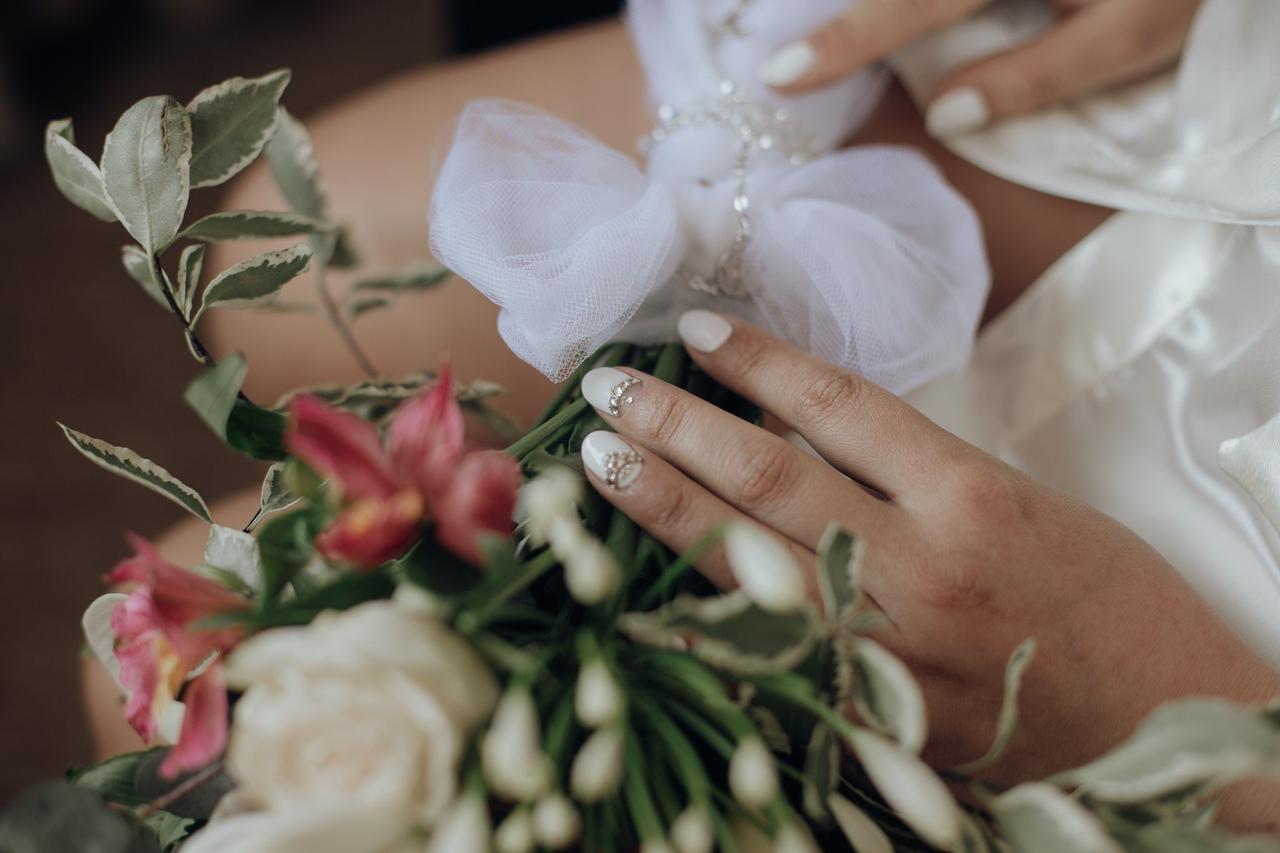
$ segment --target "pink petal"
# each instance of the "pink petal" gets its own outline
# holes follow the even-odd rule
[[[134,582],[145,585],[150,591],[150,607],[144,611],[141,601],[122,607],[121,626],[127,629],[129,624],[140,625],[142,629],[162,624],[171,633],[181,629],[193,621],[217,614],[245,609],[249,604],[245,599],[213,580],[178,567],[166,561],[150,543],[136,534],[128,533],[127,538],[136,554],[120,562],[107,577],[110,583]],[[118,636],[125,636],[121,629],[115,629]],[[151,626],[139,620],[152,620]],[[135,627],[131,634],[140,629]]]
[[[229,720],[228,701],[222,664],[217,662],[188,684],[183,698],[186,709],[178,741],[160,766],[160,774],[167,778],[204,767],[221,755],[226,745]]]
[[[336,479],[348,497],[357,499],[387,496],[397,488],[390,461],[383,449],[377,430],[373,425],[351,414],[332,407],[317,398],[305,395],[294,398],[289,405],[291,423],[284,440],[288,451],[324,475]]]
[[[424,507],[421,497],[415,490],[406,489],[387,499],[367,499],[354,503],[339,515],[330,527],[315,539],[316,548],[328,559],[349,563],[360,568],[370,569],[403,555],[419,536]]]
[[[403,477],[416,484],[424,497],[430,501],[445,488],[451,472],[462,452],[465,427],[461,409],[454,396],[450,367],[446,364],[441,370],[437,384],[429,391],[402,405],[397,412],[389,429],[388,446],[396,471]]]
[[[153,701],[160,679],[155,650],[155,633],[141,635],[116,648],[116,658],[120,665],[120,683],[130,693],[125,708],[125,719],[146,743],[150,743],[155,735],[157,722],[152,712]]]
[[[509,537],[515,528],[513,518],[521,475],[519,467],[514,459],[499,451],[483,451],[467,454],[456,468],[448,491],[435,506],[438,539],[447,548],[475,565],[482,565],[483,557],[479,547],[479,536],[485,532]]]

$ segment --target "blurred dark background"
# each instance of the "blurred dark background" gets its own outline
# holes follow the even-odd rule
[[[535,3],[500,0],[3,0],[0,4],[0,278],[6,327],[0,330],[3,396],[0,424],[0,771],[0,806],[19,789],[90,759],[90,740],[81,715],[78,681],[79,619],[84,607],[102,591],[101,576],[123,554],[122,529],[154,535],[181,518],[182,511],[155,495],[93,467],[68,446],[54,424],[57,419],[100,438],[132,447],[165,465],[212,500],[253,480],[253,464],[234,465],[179,400],[194,372],[192,362],[174,343],[170,318],[147,308],[147,299],[117,263],[122,234],[70,206],[52,186],[42,155],[42,128],[49,119],[72,115],[81,145],[96,159],[102,139],[120,113],[141,96],[167,92],[184,101],[200,89],[235,74],[251,75],[287,65],[295,71],[285,101],[303,119],[326,105],[403,71],[617,12],[621,0],[557,0]]]

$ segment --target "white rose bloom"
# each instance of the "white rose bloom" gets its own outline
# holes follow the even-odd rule
[[[399,672],[436,695],[460,727],[468,729],[486,718],[497,699],[497,683],[486,664],[463,638],[437,619],[390,601],[372,601],[344,611],[323,613],[308,626],[271,629],[253,637],[240,646],[228,660],[228,684],[243,689],[284,672],[342,672],[365,673],[379,667]]]
[[[469,729],[485,717],[496,699],[497,687],[492,673],[468,644],[439,621],[383,600],[339,612],[322,614],[309,627],[269,629],[245,642],[228,659],[229,682],[246,692],[236,707],[228,753],[229,767],[246,792],[269,811],[310,810],[343,804],[373,811],[404,813],[406,822],[431,823],[455,795],[458,762]]]
[[[386,669],[372,669],[366,672],[283,672],[253,685],[236,705],[228,756],[228,768],[248,793],[270,811],[313,810],[327,804],[406,814],[407,819],[429,825],[453,799],[464,738],[439,696],[404,674]]]

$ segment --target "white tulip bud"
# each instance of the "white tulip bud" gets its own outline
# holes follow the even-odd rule
[[[883,737],[866,729],[857,729],[850,734],[849,742],[867,774],[888,805],[923,839],[938,849],[951,850],[958,844],[963,832],[959,808],[947,786],[922,760]]]
[[[492,790],[500,796],[523,802],[533,800],[547,789],[553,776],[549,759],[541,749],[541,733],[536,706],[528,689],[517,687],[508,690],[499,702],[481,745],[481,763],[485,779]]]
[[[449,806],[434,830],[425,849],[425,853],[488,853],[491,829],[486,803],[475,795],[461,795]]]
[[[534,834],[538,844],[549,849],[562,849],[574,843],[578,838],[581,831],[581,819],[571,801],[564,795],[557,792],[542,797],[535,805],[532,812],[532,819]]]
[[[538,545],[546,544],[552,524],[558,519],[576,514],[575,506],[581,500],[582,480],[569,469],[557,466],[549,469],[524,485],[520,490],[517,513],[531,540]]]
[[[565,564],[565,580],[571,594],[578,602],[589,606],[597,604],[609,597],[621,586],[623,575],[613,555],[604,544],[590,537],[584,537],[571,552],[562,554],[558,548],[556,552]]]
[[[512,812],[499,826],[494,835],[494,848],[497,853],[531,853],[536,845],[532,819],[528,809],[520,808]]]
[[[621,782],[623,773],[623,735],[616,727],[597,729],[586,741],[579,750],[573,762],[570,773],[570,790],[578,801],[584,803],[598,802],[616,791]]]
[[[713,853],[715,839],[713,821],[704,808],[694,806],[688,808],[677,816],[671,827],[671,842],[678,853]]]
[[[583,725],[594,728],[610,724],[617,720],[623,712],[624,701],[622,691],[609,666],[601,659],[595,658],[583,665],[579,673],[575,691],[575,709],[577,717]]]
[[[772,756],[763,741],[759,737],[751,736],[740,741],[731,759],[729,769],[729,786],[736,800],[749,809],[763,809],[777,796],[778,788],[777,770]]]
[[[757,524],[746,522],[733,522],[728,527],[724,540],[727,558],[735,578],[744,591],[756,605],[770,612],[790,612],[801,608],[807,599],[803,576],[793,556],[782,541]]]
[[[773,849],[774,853],[821,853],[820,849],[808,829],[799,823],[792,822],[782,826],[775,837]]]

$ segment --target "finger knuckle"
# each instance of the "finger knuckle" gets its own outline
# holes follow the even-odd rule
[[[841,370],[829,370],[824,372],[806,385],[800,393],[794,415],[795,425],[800,428],[825,426],[842,417],[850,417],[857,409],[865,387],[852,374]]]
[[[794,451],[780,441],[749,442],[730,457],[730,469],[733,479],[731,499],[749,512],[777,502],[793,486],[797,471]]]
[[[665,393],[657,396],[649,410],[649,416],[644,420],[646,437],[649,441],[660,446],[667,446],[673,443],[683,430],[684,422],[688,411],[676,394]]]
[[[993,596],[993,591],[982,568],[983,562],[968,555],[952,552],[933,562],[927,571],[921,573],[918,585],[918,592],[922,601],[931,608],[951,613],[984,612],[989,611]]]
[[[693,490],[672,484],[668,484],[656,491],[647,514],[650,522],[646,526],[669,537],[674,534],[678,534],[688,522],[691,515]]]

